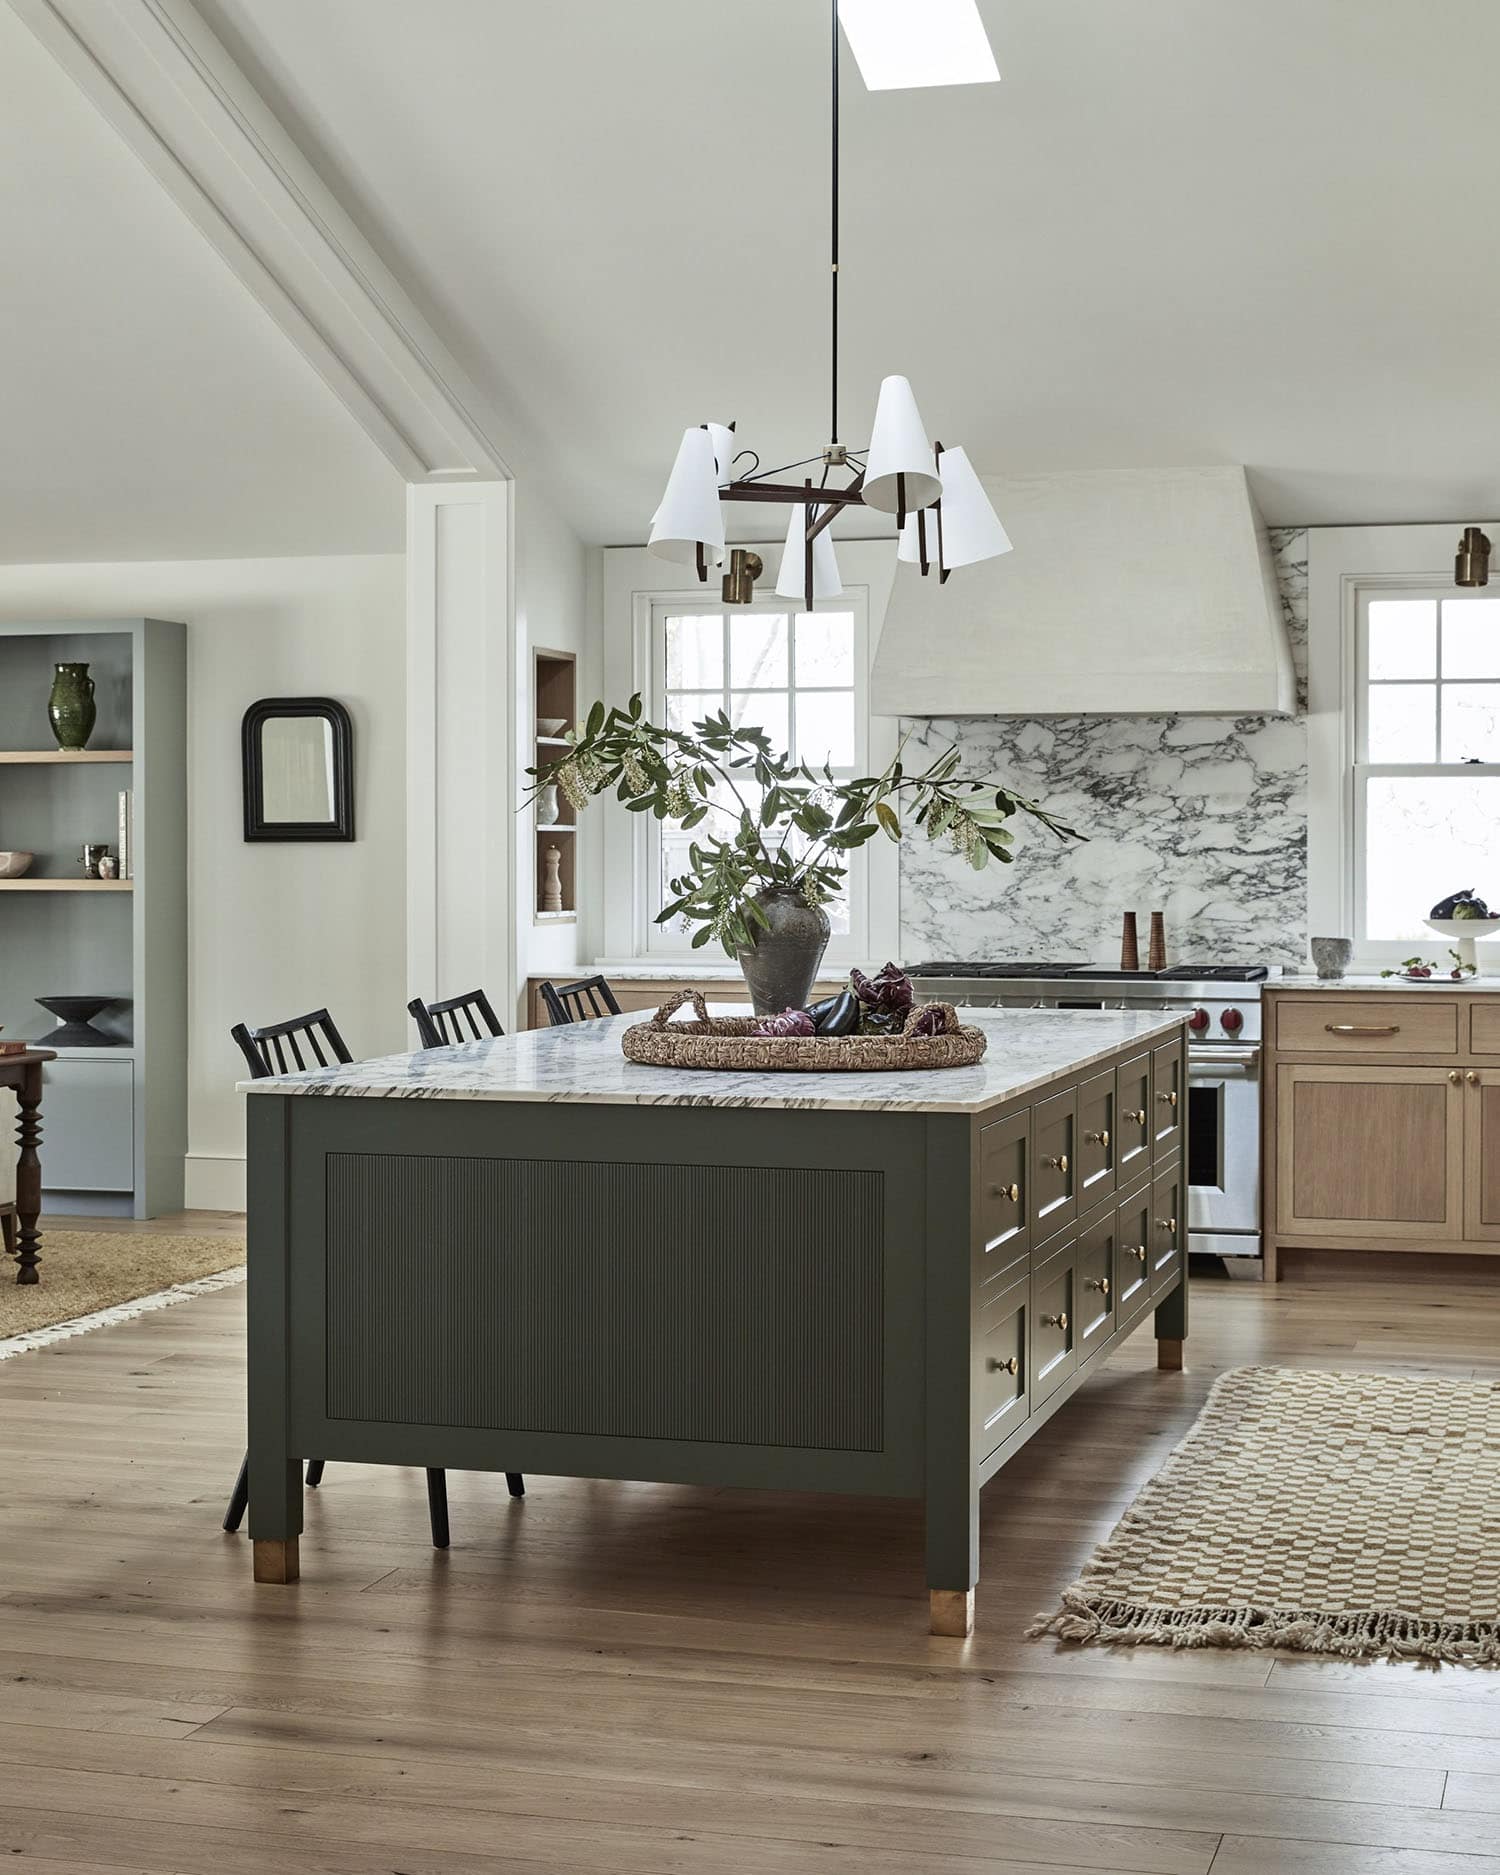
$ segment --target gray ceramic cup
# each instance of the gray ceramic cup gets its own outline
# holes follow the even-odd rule
[[[1353,955],[1353,940],[1343,937],[1313,937],[1310,941],[1311,955],[1319,978],[1325,980],[1338,980],[1343,978]]]

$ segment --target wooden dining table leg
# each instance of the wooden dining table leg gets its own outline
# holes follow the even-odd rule
[[[42,1088],[42,1068],[39,1062],[28,1066],[22,1086],[17,1090],[18,1110],[17,1135],[20,1149],[16,1169],[16,1212],[19,1246],[19,1267],[15,1280],[19,1285],[37,1284],[41,1235],[37,1227],[41,1206],[41,1169],[37,1148],[41,1135],[40,1111]]]

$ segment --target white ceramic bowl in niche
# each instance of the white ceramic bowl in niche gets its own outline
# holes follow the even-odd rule
[[[0,879],[18,878],[25,874],[33,863],[34,855],[30,852],[6,850],[0,852]]]

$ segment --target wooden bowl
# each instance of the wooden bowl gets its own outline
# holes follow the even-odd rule
[[[34,855],[28,851],[0,851],[0,879],[19,878],[27,872],[33,863]]]

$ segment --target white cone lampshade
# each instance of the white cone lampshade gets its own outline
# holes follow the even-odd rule
[[[728,485],[733,478],[732,462],[738,448],[734,431],[728,426],[710,421],[706,427],[712,442],[718,484],[722,487]]]
[[[867,507],[888,513],[923,508],[938,498],[943,489],[930,443],[908,379],[890,375],[882,381],[866,462],[863,497]]]
[[[919,526],[925,522],[927,563],[951,570],[1010,552],[1013,546],[964,448],[945,449],[938,460],[942,478],[940,556],[938,516],[931,512],[909,515],[898,545],[898,559],[919,564],[922,556]]]
[[[776,589],[778,596],[790,599],[805,598],[806,588],[805,536],[807,527],[817,518],[818,510],[797,505],[792,509]],[[839,597],[843,590],[834,547],[829,530],[825,529],[813,541],[813,599],[817,600]]]
[[[713,440],[707,427],[695,426],[685,431],[663,497],[654,517],[647,543],[652,553],[679,564],[695,565],[701,545],[706,565],[721,565],[725,554],[725,534]]]

